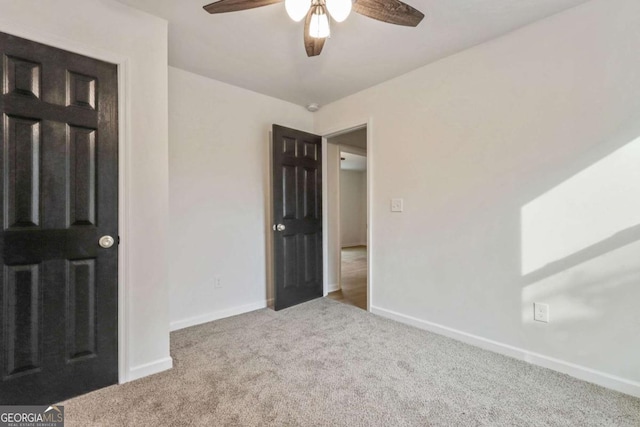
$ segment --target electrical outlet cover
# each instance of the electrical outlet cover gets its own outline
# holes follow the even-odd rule
[[[534,320],[537,321],[547,323],[549,322],[549,306],[548,304],[538,303],[534,303]]]

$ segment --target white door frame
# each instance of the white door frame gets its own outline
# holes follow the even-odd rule
[[[19,37],[117,65],[118,81],[118,198],[118,222],[119,234],[122,243],[118,247],[118,367],[119,383],[127,382],[130,365],[128,315],[129,311],[128,302],[128,287],[129,267],[127,242],[129,219],[128,209],[130,197],[129,179],[131,170],[130,159],[130,143],[131,104],[129,83],[131,79],[130,74],[129,58],[125,56],[71,39],[55,35],[6,20],[0,20],[0,31]]]
[[[372,304],[373,285],[374,281],[372,265],[372,254],[374,250],[374,245],[373,234],[374,224],[372,211],[373,201],[373,154],[374,150],[373,131],[373,119],[369,116],[368,118],[340,124],[336,126],[332,126],[325,129],[316,129],[316,134],[322,135],[322,157],[324,160],[322,163],[322,173],[324,177],[328,177],[327,158],[327,151],[328,138],[334,137],[366,126],[367,132],[367,176],[366,180],[367,184],[367,311],[370,311]],[[327,179],[323,179],[322,185],[323,215],[323,290],[325,297],[328,293],[329,286],[328,231],[328,190]]]

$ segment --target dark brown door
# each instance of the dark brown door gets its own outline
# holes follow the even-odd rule
[[[0,101],[2,147],[0,151],[0,225],[1,289],[0,304],[2,327],[0,400],[1,404],[50,404],[97,388],[116,383],[118,379],[117,336],[117,182],[117,69],[114,65],[0,33],[2,95]],[[112,236],[116,243],[111,248],[102,248],[98,243],[101,236]]]
[[[322,261],[322,180],[321,137],[296,130],[273,125],[273,171],[274,267],[275,290],[274,295],[274,308],[278,310],[323,296]]]

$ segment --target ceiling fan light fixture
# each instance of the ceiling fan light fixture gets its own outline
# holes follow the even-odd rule
[[[287,13],[292,20],[296,22],[300,21],[305,17],[311,6],[311,0],[285,0],[285,8]]]
[[[284,2],[286,11],[292,20],[298,22],[304,19],[303,44],[308,57],[318,56],[322,51],[327,38],[330,37],[330,23],[329,14],[337,22],[342,22],[349,16],[351,11],[366,17],[384,22],[404,26],[415,27],[424,19],[424,14],[400,0],[217,0],[202,7],[210,14],[233,12],[252,9]]]
[[[337,22],[343,22],[349,15],[352,9],[352,0],[326,0],[326,6],[329,13],[333,19]]]
[[[324,6],[317,6],[311,18],[309,29],[309,36],[320,39],[330,37],[330,30],[328,17]]]

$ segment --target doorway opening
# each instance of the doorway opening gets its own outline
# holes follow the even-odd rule
[[[328,263],[328,298],[368,310],[368,291],[367,277],[368,265],[368,225],[367,128],[363,127],[327,138],[327,199],[328,219],[327,223]]]

